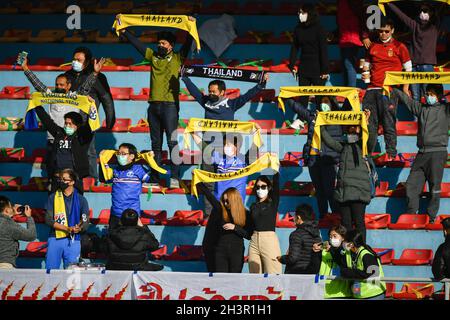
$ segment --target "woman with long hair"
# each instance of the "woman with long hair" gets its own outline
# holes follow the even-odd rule
[[[243,238],[249,239],[250,233],[248,232],[250,219],[248,219],[247,215],[240,192],[235,188],[228,188],[221,196],[220,201],[218,201],[207,187],[203,183],[199,183],[198,188],[206,197],[213,207],[212,212],[208,220],[203,241],[203,249],[207,266],[208,272],[241,273],[244,261],[244,243]]]
[[[282,265],[276,258],[281,255],[281,251],[278,238],[275,232],[276,218],[279,202],[279,173],[275,173],[272,183],[267,176],[261,176],[256,180],[253,191],[258,200],[250,206],[250,216],[252,220],[251,224],[253,231],[249,247],[249,273],[255,273],[282,274]]]

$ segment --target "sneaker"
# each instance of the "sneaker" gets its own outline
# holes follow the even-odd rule
[[[289,127],[296,130],[302,130],[305,126],[303,122],[299,119],[297,119],[292,123],[291,123]]]
[[[170,178],[170,189],[176,189],[180,188],[180,184],[178,179],[174,178]]]

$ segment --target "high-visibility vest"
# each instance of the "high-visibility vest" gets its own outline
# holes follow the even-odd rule
[[[325,280],[325,292],[324,299],[339,298],[345,298],[352,297],[351,285],[350,281],[338,279],[332,280]],[[333,260],[331,253],[324,250],[322,252],[322,260],[319,272],[320,275],[328,276],[332,275],[332,270],[338,266]],[[351,265],[351,257],[349,253],[346,253],[347,264],[350,263]]]
[[[354,281],[351,287],[354,298],[359,299],[365,299],[377,296],[383,294],[386,290],[386,286],[385,282],[377,280],[373,280],[367,279],[365,282]],[[363,261],[364,256],[368,254],[374,255],[362,246],[357,252],[356,265],[356,270],[365,271]],[[379,267],[378,277],[384,277],[383,269],[379,258],[377,256],[378,269]],[[349,267],[353,268],[355,267],[353,264]]]

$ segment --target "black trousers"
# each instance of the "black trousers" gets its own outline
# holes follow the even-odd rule
[[[369,132],[368,143],[368,150],[369,154],[374,152],[377,143],[379,122],[381,123],[383,128],[386,153],[392,157],[397,156],[397,151],[396,147],[397,143],[396,122],[396,114],[398,99],[394,98],[389,98],[383,95],[382,89],[367,90],[363,100],[363,108],[371,111],[368,128]]]
[[[315,196],[317,200],[320,216],[322,219],[328,212],[328,207],[330,206],[332,213],[339,213],[339,207],[334,199],[334,192],[337,169],[335,164],[328,161],[324,161],[320,158],[318,158],[313,165],[309,167],[309,171],[311,179],[316,191]]]
[[[439,152],[418,153],[415,159],[410,173],[407,179],[406,184],[407,213],[418,213],[420,193],[422,192],[425,181],[429,182],[428,183],[431,197],[427,208],[427,212],[431,219],[435,218],[439,209],[440,203],[441,182],[443,177],[444,167],[447,160],[447,151],[437,151]]]
[[[203,246],[202,248],[205,260],[206,267],[208,272],[211,273],[216,272],[216,267],[215,262],[216,264],[215,257],[215,248],[208,245],[203,244]]]
[[[300,75],[299,80],[299,86],[324,86],[326,82],[326,80],[319,77],[312,77],[304,76]],[[300,104],[307,109],[309,98],[308,96],[304,96],[299,99]],[[316,95],[315,102],[317,106],[319,106],[322,99],[321,97],[317,96]]]
[[[178,166],[174,162],[174,157],[179,159],[179,152],[177,140],[177,132],[179,116],[179,104],[172,102],[150,102],[147,114],[148,121],[150,125],[150,134],[152,149],[155,156],[155,160],[159,166],[161,166],[162,156],[163,135],[165,133],[169,149],[171,165],[171,178],[178,178]],[[159,173],[155,170],[152,169],[151,174],[151,182],[159,182]]]
[[[244,248],[243,239],[239,237],[232,235],[221,239],[216,247],[215,258],[215,264],[216,272],[229,273],[241,273],[242,271],[244,260]]]
[[[366,240],[366,234],[365,219],[364,221],[365,215],[366,203],[358,201],[350,201],[339,204],[342,217],[342,225],[348,230],[352,230],[354,229],[363,235],[364,243]]]

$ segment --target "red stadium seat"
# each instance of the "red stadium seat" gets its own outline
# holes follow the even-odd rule
[[[26,86],[5,86],[0,93],[0,99],[28,99],[30,96],[30,87]]]
[[[90,187],[90,192],[99,193],[111,193],[112,191],[112,184],[108,183],[102,183],[102,184],[95,186],[96,185]]]
[[[165,260],[174,261],[196,261],[203,260],[204,258],[203,253],[202,246],[190,245],[178,245],[180,246],[175,246],[173,252],[165,257],[164,258]]]
[[[180,180],[180,184],[179,188],[167,188],[167,190],[165,190],[165,193],[170,194],[181,194],[185,195],[186,194],[190,194],[191,186],[191,180]],[[168,159],[167,162],[169,161]]]
[[[143,210],[143,212],[141,212],[141,222],[145,225],[162,225],[165,220],[166,222],[167,218],[167,211],[165,210]]]
[[[396,125],[397,134],[400,135],[417,135],[418,129],[418,123],[414,121],[398,121]]]
[[[35,258],[43,258],[46,256],[47,250],[47,242],[29,242],[25,250],[20,251],[20,257]]]
[[[44,163],[47,154],[47,150],[44,148],[37,148],[32,151],[32,155],[30,157],[26,157],[25,161],[27,162],[36,163]]]
[[[380,258],[382,264],[390,264],[395,257],[395,253],[394,249],[388,248],[374,248],[373,250],[377,253]]]
[[[295,218],[295,213],[293,213],[287,212],[281,220],[279,218],[279,213],[277,213],[276,222],[276,227],[279,228],[296,228],[294,220]]]
[[[279,129],[278,130],[278,134],[283,135],[292,135],[303,134],[307,134],[308,130],[308,127],[306,123],[304,128],[298,132],[297,131],[297,130],[290,128],[286,122],[285,122],[281,125],[283,126]]]
[[[101,132],[128,132],[129,130],[129,128],[132,124],[132,120],[128,118],[116,118],[115,124],[114,124],[113,128],[109,129],[106,128],[106,122],[107,121],[103,120],[102,127],[98,130]]]
[[[385,192],[385,196],[388,197],[402,197],[402,198],[406,196],[406,186],[404,182],[401,182],[397,184],[396,188],[392,190],[388,190]],[[424,184],[423,191],[424,194],[426,191],[426,184]]]
[[[45,223],[45,215],[46,211],[45,209],[35,208],[31,208],[32,214],[33,220],[34,218],[35,223]],[[15,221],[19,223],[24,223],[27,221],[27,217],[24,215],[14,215],[13,217],[14,221]]]
[[[311,195],[314,191],[314,187],[312,183],[312,182],[287,181],[284,186],[282,190],[280,192],[281,195],[287,196],[291,195],[292,196],[296,195],[299,196],[307,196]]]
[[[377,197],[381,197],[386,196],[386,192],[388,192],[389,184],[389,182],[387,181],[381,181],[380,180],[379,185],[376,186],[376,190],[375,195]]]
[[[164,225],[169,226],[198,226],[201,222],[203,219],[203,211],[201,210],[177,210],[172,218],[169,218],[161,223]]]
[[[391,222],[391,215],[389,214],[367,214],[366,212],[365,217],[365,224],[367,229],[380,229],[387,228],[388,226]]]
[[[111,87],[111,93],[114,100],[130,100],[130,96],[133,95],[133,88],[129,87]]]
[[[449,218],[450,218],[450,215],[444,215],[440,214],[442,215],[438,215],[435,220],[434,223],[430,224],[432,223],[427,224],[425,227],[426,230],[439,230],[437,231],[443,230],[443,227],[441,223],[444,219]]]
[[[92,218],[90,222],[95,225],[107,225],[109,224],[110,214],[110,209],[102,209],[98,217],[96,218]]]
[[[184,149],[182,150],[180,150],[179,155],[181,158],[183,162],[183,164],[200,164],[202,161],[202,151],[198,150],[194,150]]]
[[[371,155],[375,158],[374,159],[375,165],[381,167],[383,166],[397,168],[412,167],[412,165],[416,156],[416,153],[400,153],[394,158],[396,159],[390,160],[388,159],[388,155],[385,153],[375,153]]]
[[[229,88],[231,89],[226,89],[225,93],[225,97],[229,99],[235,99],[239,97],[240,95],[240,89],[236,88]]]
[[[264,89],[261,91],[251,99],[251,102],[271,102],[275,101],[276,95],[276,93],[274,89]]]
[[[11,190],[11,191],[16,190],[20,190],[18,189],[22,187],[22,177],[6,176],[0,176],[0,191],[4,191]]]
[[[450,183],[444,183],[446,182],[442,183],[441,184],[441,197],[445,198],[449,198],[450,196]]]
[[[429,222],[429,216],[424,214],[404,214],[400,215],[396,223],[390,223],[388,224],[388,228],[394,230],[401,230],[420,229],[424,229],[425,227]]]
[[[18,162],[25,158],[25,149],[23,148],[0,148],[0,162]]]
[[[287,152],[284,156],[284,157],[280,162],[281,165],[284,166],[296,166],[303,165],[303,161],[302,152]]]
[[[401,292],[393,292],[392,297],[395,299],[418,300],[429,299],[434,291],[434,284],[416,283],[405,283],[402,287]]]
[[[131,94],[130,97],[131,100],[140,101],[148,101],[150,93],[150,89],[148,88],[142,88],[139,94]]]
[[[276,121],[274,120],[251,120],[248,122],[252,122],[255,123],[261,127],[261,129],[269,131],[276,128]]]
[[[136,125],[132,126],[129,128],[129,132],[134,133],[149,133],[150,129],[148,121],[144,119],[140,119]]]
[[[392,295],[395,290],[395,283],[386,283],[386,287],[385,298],[392,298]]]
[[[160,260],[165,259],[166,255],[167,257],[167,252],[168,250],[166,245],[161,245],[160,248],[152,252],[151,253],[151,254],[155,260]]]
[[[60,70],[60,65],[64,64],[65,63],[64,58],[41,58],[36,61],[36,64],[32,65],[29,66],[29,69],[33,71],[55,71]]]
[[[405,266],[410,265],[426,265],[430,264],[433,258],[433,251],[429,249],[404,249],[399,259],[392,259],[392,264],[397,265],[401,265]]]
[[[322,218],[319,220],[318,227],[328,229],[334,226],[340,225],[341,223],[342,218],[340,214],[333,213],[331,214],[327,214]]]
[[[87,177],[83,178],[83,188],[84,192],[90,192],[93,185],[94,187],[95,183],[95,179],[91,177]]]

